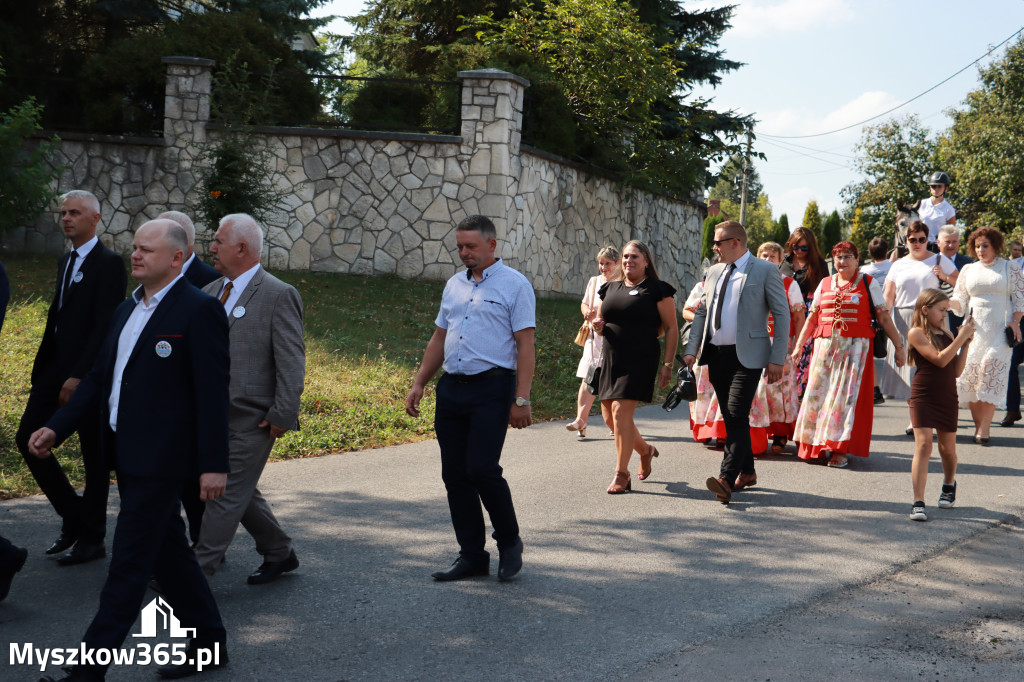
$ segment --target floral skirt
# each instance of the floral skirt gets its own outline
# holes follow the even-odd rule
[[[869,455],[873,416],[874,362],[871,354],[872,338],[837,337],[814,339],[814,348],[809,367],[807,386],[796,422],[793,439],[799,443],[798,454],[802,459],[822,458],[824,450],[864,457]]]
[[[780,438],[792,439],[795,425],[800,406],[800,398],[797,387],[797,375],[796,364],[789,353],[787,353],[782,379],[774,384],[768,384],[763,376],[758,389],[759,394],[764,391],[769,416],[768,435],[773,438]],[[795,337],[790,337],[789,351],[791,352],[795,343]]]
[[[700,443],[705,443],[715,439],[725,439],[727,434],[725,424],[714,389],[709,379],[707,366],[695,366],[698,395],[696,400],[690,403],[690,424],[694,440]],[[769,412],[762,381],[751,407],[750,416],[751,451],[756,455],[764,454],[768,448]]]

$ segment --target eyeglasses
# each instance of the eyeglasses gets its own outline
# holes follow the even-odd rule
[[[808,252],[809,250],[809,246],[805,245],[801,246],[794,246],[792,247],[794,251]]]
[[[918,238],[914,237],[908,237],[907,242],[911,244],[923,244],[927,243],[927,237],[922,237]]]
[[[720,240],[713,240],[713,242],[714,246],[718,246],[725,242],[729,241],[733,239],[739,239],[735,237],[730,237],[732,238],[727,238]]]

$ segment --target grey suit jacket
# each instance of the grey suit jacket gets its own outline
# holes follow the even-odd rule
[[[297,429],[301,395],[304,385],[305,359],[301,299],[296,289],[265,271],[261,267],[243,291],[228,319],[230,347],[230,429],[233,436],[255,430],[263,419],[277,426],[292,430]],[[217,297],[224,284],[224,278],[220,277],[202,289],[207,293]],[[237,316],[240,307],[245,313]]]
[[[736,351],[739,362],[746,368],[764,368],[769,363],[781,365],[785,362],[790,322],[789,305],[779,268],[770,262],[751,256],[739,281],[739,296]],[[709,269],[701,302],[695,314],[686,354],[698,357],[698,364],[707,364],[702,355],[711,335],[707,312],[712,306],[720,277],[724,274],[727,265],[720,263]],[[767,329],[767,319],[770,311],[775,321],[775,344]]]

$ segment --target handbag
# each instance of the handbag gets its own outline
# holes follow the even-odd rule
[[[588,322],[584,322],[580,327],[574,339],[574,343],[579,346],[585,346],[590,332],[590,325]]]
[[[675,387],[669,392],[664,401],[662,407],[667,411],[671,411],[683,401],[691,402],[697,400],[697,383],[696,378],[691,369],[684,364],[677,371],[677,382]],[[677,358],[681,364],[683,359],[677,355]]]
[[[875,335],[873,341],[873,357],[883,359],[887,357],[887,350],[888,338],[884,330],[878,322],[875,307],[871,298],[869,287],[872,279],[869,275],[864,275],[866,282],[866,288],[868,288],[868,299],[869,309],[872,320],[872,327],[875,331]]]
[[[593,363],[588,369],[587,373],[584,379],[589,392],[593,395],[598,395],[598,386],[600,379],[600,374],[601,366]]]
[[[940,278],[938,281],[938,287],[939,291],[948,297],[952,299],[954,288],[950,283],[943,281]],[[941,255],[936,255],[936,265],[940,265],[941,259]]]
[[[1006,326],[1004,329],[1005,337],[1010,348],[1016,348],[1021,342],[1015,338],[1014,331],[1011,326]],[[1010,278],[1009,267],[1009,261],[1004,261],[1004,277],[1007,282],[1007,292],[1012,303],[1012,294],[1010,290],[1012,285]]]

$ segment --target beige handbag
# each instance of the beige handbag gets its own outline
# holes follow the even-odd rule
[[[579,346],[585,346],[587,340],[590,332],[590,326],[588,322],[584,322],[579,329],[574,339],[574,343]]]

